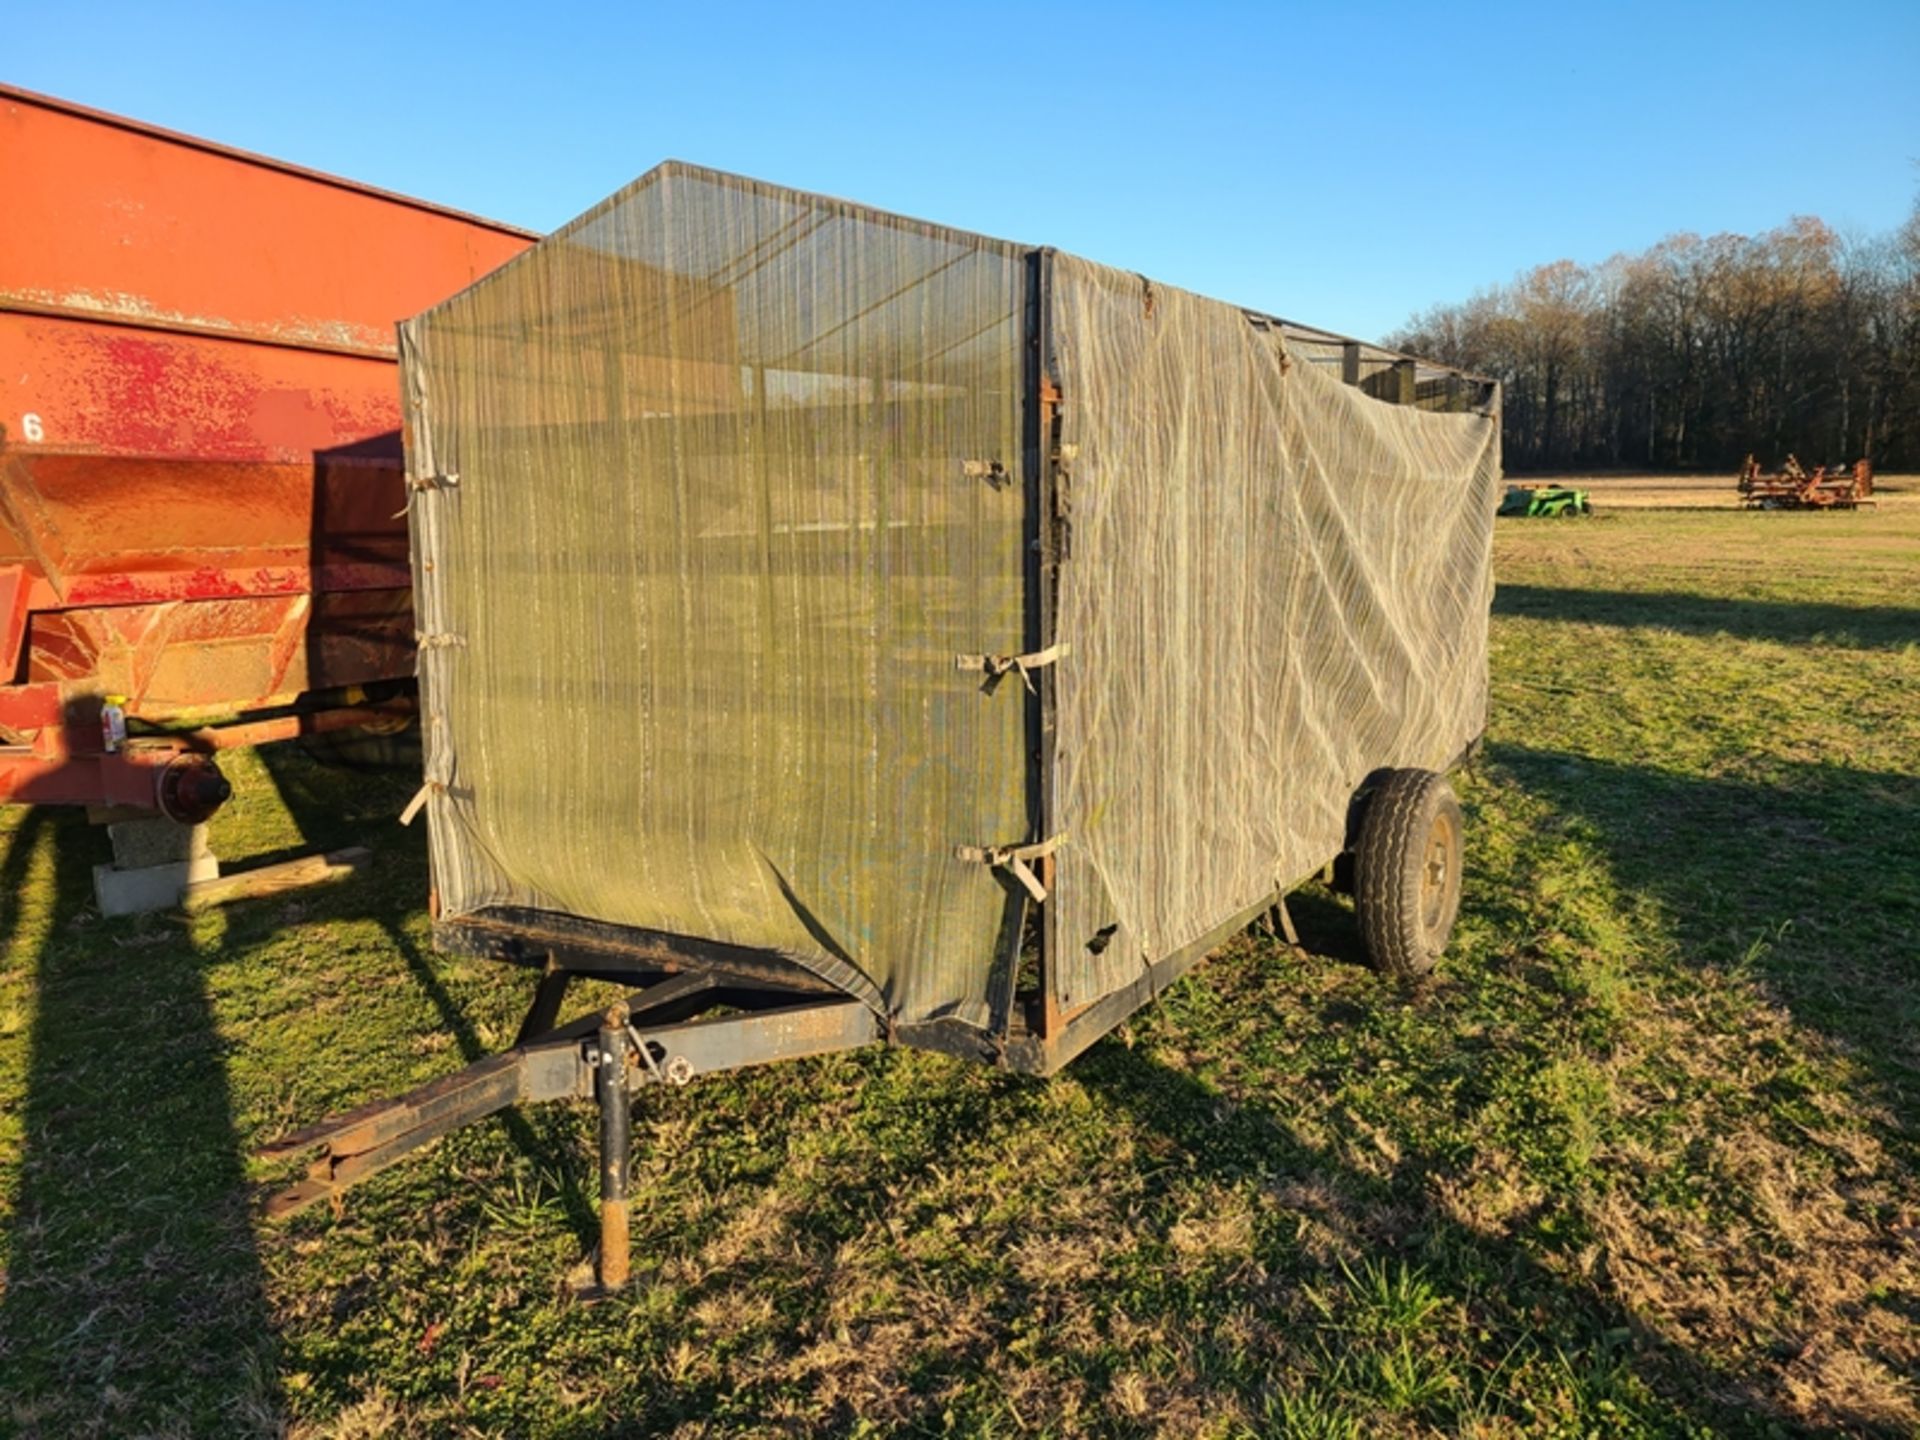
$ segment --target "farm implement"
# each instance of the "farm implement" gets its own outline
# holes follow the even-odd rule
[[[0,804],[85,805],[106,820],[117,863],[102,868],[96,896],[108,914],[167,907],[218,870],[199,827],[230,795],[216,757],[225,749],[293,738],[335,748],[405,728],[414,712],[414,648],[394,320],[465,286],[530,245],[532,234],[0,84],[0,152],[7,156],[9,208],[0,232]]]
[[[1751,454],[1746,458],[1737,484],[1744,508],[1770,510],[1793,509],[1851,509],[1873,505],[1873,473],[1871,463],[1863,457],[1850,467],[1819,466],[1809,472],[1791,453],[1779,473],[1765,473]]]

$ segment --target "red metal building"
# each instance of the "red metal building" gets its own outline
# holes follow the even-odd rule
[[[135,805],[194,819],[225,795],[210,751],[392,718],[408,705],[413,650],[394,323],[462,288],[530,245],[533,234],[383,191],[0,85],[0,148],[7,179],[6,223],[0,226],[0,801]]]

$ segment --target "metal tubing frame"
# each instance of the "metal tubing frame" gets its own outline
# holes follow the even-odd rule
[[[839,998],[843,993],[795,959],[775,952],[603,922],[557,912],[514,907],[491,907],[475,913],[435,922],[432,935],[436,950],[543,969],[553,964],[579,975],[615,978],[696,968],[709,969],[748,988],[800,991]]]
[[[1070,497],[1061,455],[1063,394],[1059,385],[1052,336],[1054,249],[1042,248],[1031,257],[1031,282],[1034,295],[1028,404],[1035,421],[1034,490],[1037,565],[1033,572],[1035,590],[1030,603],[1038,628],[1037,649],[1057,643],[1060,573],[1070,551]],[[1057,809],[1055,749],[1058,677],[1056,667],[1043,668],[1033,707],[1034,731],[1033,753],[1036,837],[1043,838],[1055,833]],[[1048,1036],[1060,1027],[1057,973],[1058,940],[1054,907],[1043,903],[1039,910],[1039,1031]],[[1040,860],[1040,881],[1050,895],[1055,885],[1055,859],[1048,855]]]

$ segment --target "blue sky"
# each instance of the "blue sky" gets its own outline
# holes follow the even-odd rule
[[[1595,260],[1678,231],[1758,231],[1800,212],[1866,232],[1897,225],[1920,189],[1920,0],[1814,4],[1422,4],[1007,6],[898,3],[874,7],[633,4],[595,12],[562,4],[0,5],[0,79],[546,231],[669,155],[1023,241],[1053,244],[1181,286],[1372,339],[1419,310],[1557,258]]]

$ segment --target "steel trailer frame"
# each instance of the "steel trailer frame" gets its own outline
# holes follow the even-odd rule
[[[685,1086],[695,1075],[856,1048],[880,1038],[880,1023],[866,1004],[840,996],[727,979],[710,970],[672,972],[627,967],[580,969],[551,966],[542,976],[514,1047],[397,1098],[378,1101],[285,1136],[258,1152],[265,1159],[286,1158],[320,1147],[304,1179],[270,1197],[267,1214],[285,1216],[323,1199],[336,1201],[345,1190],[452,1131],[516,1105],[593,1098],[599,1109],[600,1242],[595,1256],[598,1287],[611,1291],[625,1285],[628,1273],[627,1222],[631,1091],[647,1085]],[[555,1024],[566,989],[575,977],[615,981],[637,987],[619,1002],[565,1024]]]
[[[1291,938],[1283,890],[1144,972],[1136,983],[1064,1017],[1037,995],[1018,1008],[1008,1032],[996,1035],[947,1021],[891,1026],[864,1003],[823,985],[797,966],[779,979],[782,962],[760,953],[548,915],[534,923],[468,922],[435,925],[436,948],[540,967],[540,976],[514,1046],[401,1096],[377,1101],[284,1136],[256,1152],[264,1160],[285,1160],[318,1149],[303,1178],[268,1197],[265,1213],[277,1219],[324,1200],[337,1203],[343,1192],[450,1132],[517,1105],[592,1099],[599,1110],[600,1237],[594,1253],[594,1294],[618,1291],[629,1277],[627,1178],[630,1166],[632,1092],[656,1085],[682,1088],[698,1076],[859,1048],[876,1043],[937,1050],[1021,1073],[1049,1076],[1171,985],[1218,945],[1268,913]],[[575,978],[635,987],[613,1005],[561,1024],[557,1017]]]
[[[304,1178],[268,1196],[266,1214],[280,1219],[325,1199],[338,1206],[345,1191],[452,1131],[518,1105],[592,1099],[598,1108],[599,1239],[591,1255],[592,1279],[577,1289],[586,1299],[619,1291],[629,1279],[628,1206],[632,1092],[653,1086],[684,1087],[698,1076],[884,1044],[940,1051],[1018,1073],[1049,1077],[1158,996],[1232,936],[1265,919],[1274,935],[1299,949],[1285,897],[1300,884],[1336,872],[1336,856],[1143,971],[1133,984],[1064,1015],[1053,1001],[1042,940],[1037,990],[1016,993],[1010,979],[1008,1024],[986,1032],[946,1020],[897,1026],[793,962],[774,954],[544,912],[502,911],[433,924],[435,949],[535,969],[540,974],[513,1047],[397,1097],[376,1101],[286,1135],[255,1152],[264,1161],[284,1161],[317,1149]],[[565,997],[576,978],[633,986],[629,994],[605,1009],[560,1023]],[[1448,770],[1471,765],[1482,745],[1476,738]]]

